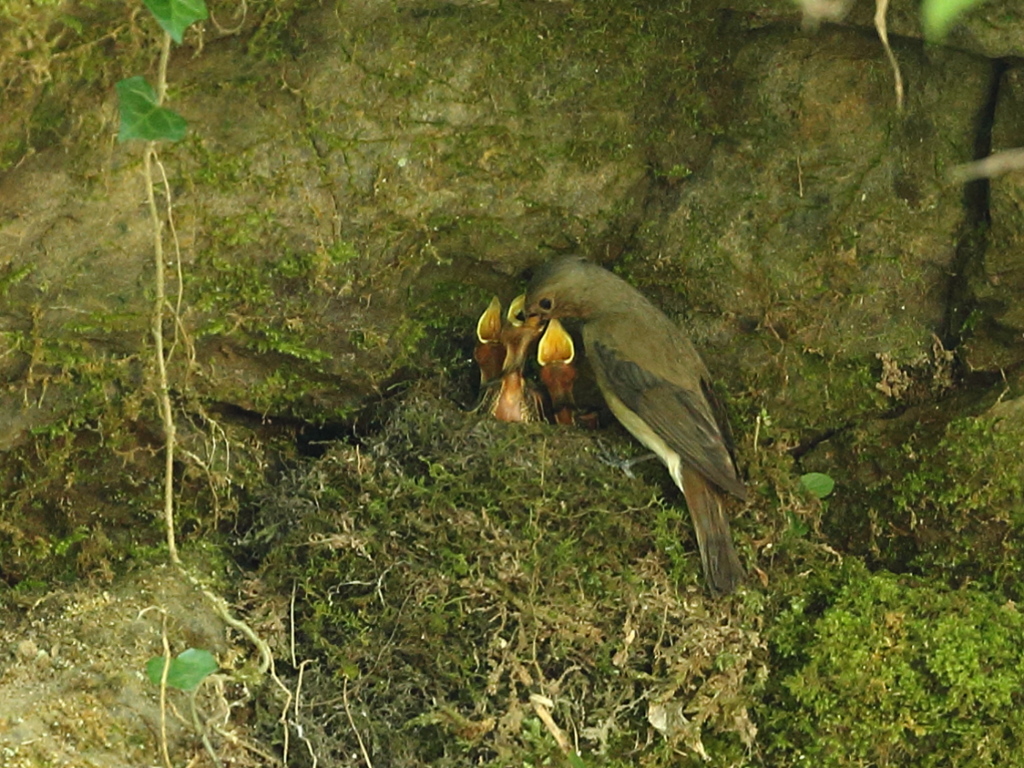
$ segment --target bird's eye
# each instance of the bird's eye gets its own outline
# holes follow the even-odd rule
[[[539,300],[538,304],[541,309],[545,311],[550,311],[553,307],[553,301],[549,298],[543,298]]]

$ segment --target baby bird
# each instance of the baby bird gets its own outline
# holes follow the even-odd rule
[[[484,388],[479,408],[484,408],[498,420],[510,422],[533,422],[541,420],[541,395],[523,373],[530,347],[540,334],[543,327],[536,321],[527,323],[523,309],[525,296],[521,295],[513,300],[501,325],[498,337],[503,354],[501,369]],[[486,372],[481,364],[481,377]],[[500,302],[497,309],[500,315]]]
[[[573,385],[576,378],[576,369],[573,363],[575,356],[575,348],[572,338],[557,319],[551,318],[538,345],[537,358],[540,369],[540,378],[549,394],[552,406],[552,417],[557,424],[570,425],[575,422],[574,414],[575,406],[573,394]]]

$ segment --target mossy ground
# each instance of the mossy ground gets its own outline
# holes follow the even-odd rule
[[[753,498],[733,516],[737,545],[752,577],[737,595],[718,601],[707,596],[685,507],[655,462],[631,480],[602,457],[636,451],[623,432],[500,424],[451,403],[452,384],[442,379],[416,385],[397,395],[374,417],[377,427],[358,442],[334,442],[319,459],[289,458],[228,509],[217,526],[185,505],[185,552],[215,546],[222,574],[228,563],[246,564],[238,599],[271,645],[281,679],[303,691],[289,717],[308,741],[290,744],[290,765],[343,761],[364,746],[375,764],[408,765],[772,765],[957,765],[1016,765],[1023,660],[1016,641],[1022,626],[1014,601],[1020,475],[982,474],[970,457],[987,450],[991,466],[1018,439],[1014,407],[996,423],[953,421],[938,444],[910,457],[906,483],[885,485],[901,512],[957,531],[908,564],[915,574],[874,573],[827,528],[836,500],[819,502],[799,492],[787,436],[764,414],[739,443]],[[257,692],[252,733],[268,748],[282,751],[281,700],[274,685]],[[97,561],[95,528],[52,543],[51,557],[88,569]],[[965,551],[968,541],[975,546],[968,577],[950,586],[948,561]],[[537,708],[545,708],[581,757],[564,755]],[[147,547],[134,550],[138,563],[159,550],[155,523]],[[238,668],[246,650],[237,647],[222,657]],[[1004,509],[996,521],[979,517],[984,510]],[[18,591],[30,602],[33,587],[27,579]],[[68,499],[85,498],[74,485]]]
[[[934,578],[950,585],[979,584],[1015,601],[1021,598],[1019,583],[1021,563],[1020,536],[1024,506],[1024,476],[1020,448],[1024,433],[1017,401],[988,407],[983,416],[962,416],[955,418],[932,405],[919,407],[890,422],[877,422],[836,437],[834,457],[856,457],[848,467],[833,470],[840,481],[859,489],[856,494],[836,502],[834,513],[827,517],[824,528],[831,539],[844,543],[846,550],[866,558],[873,564]]]

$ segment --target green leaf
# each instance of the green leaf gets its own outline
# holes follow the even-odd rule
[[[800,482],[803,488],[819,499],[823,499],[832,493],[835,484],[833,479],[828,474],[813,472],[805,474],[800,477]]]
[[[183,138],[187,129],[187,122],[174,111],[158,106],[155,92],[142,75],[119,81],[116,86],[119,102],[121,123],[118,138],[120,142],[136,139],[148,141],[162,140],[177,141]]]
[[[922,22],[926,38],[930,41],[934,42],[944,37],[960,14],[974,6],[980,4],[981,0],[924,0],[921,7]]]
[[[178,44],[182,43],[184,31],[195,21],[207,19],[208,13],[204,0],[144,0],[145,5],[151,12],[159,24],[172,38]]]
[[[184,651],[171,661],[167,677],[167,686],[182,690],[193,690],[209,675],[218,670],[218,664],[210,652],[203,650],[190,648]],[[165,657],[157,656],[150,659],[146,665],[147,674],[151,682],[155,685],[160,685],[165,663]]]

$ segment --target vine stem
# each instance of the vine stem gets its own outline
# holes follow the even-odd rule
[[[173,468],[176,445],[176,430],[168,380],[167,359],[173,352],[176,341],[166,351],[163,327],[164,314],[169,310],[174,314],[175,328],[179,328],[182,297],[181,257],[173,220],[170,191],[165,171],[158,158],[155,141],[148,141],[143,152],[143,171],[146,188],[146,200],[151,219],[154,249],[154,294],[151,322],[157,377],[156,397],[164,433],[165,463],[163,507],[169,558],[193,586],[201,590],[224,622],[247,637],[258,649],[261,659],[258,669],[261,675],[268,672],[287,699],[282,715],[286,755],[289,734],[286,713],[293,699],[292,693],[276,673],[272,652],[269,645],[246,623],[233,616],[225,600],[206,588],[182,564],[175,541]],[[175,248],[175,258],[178,271],[178,290],[177,307],[169,306],[166,296],[163,236],[164,221],[157,205],[154,189],[154,164],[159,168],[167,200],[166,217]],[[161,682],[161,752],[165,766],[171,767],[166,731],[166,682],[171,656],[166,631],[166,617],[165,613],[163,637],[165,662]],[[162,106],[167,90],[167,73],[171,41],[170,35],[165,33],[162,40],[156,89],[157,105]],[[221,764],[198,720],[195,698],[193,693],[192,704],[193,727],[202,735],[204,745],[216,765]],[[313,750],[308,739],[304,739],[312,755]],[[369,765],[367,753],[364,748],[364,757]],[[314,767],[318,760],[313,753]]]
[[[166,303],[163,239],[163,223],[158,209],[154,192],[153,164],[156,157],[156,141],[149,141],[143,154],[143,170],[146,187],[146,197],[153,229],[155,273],[154,283],[155,291],[151,327],[158,378],[157,400],[164,433],[165,462],[163,507],[169,556],[172,563],[177,565],[181,563],[175,540],[173,463],[176,443],[176,432],[170,395],[164,347],[163,320]],[[166,91],[166,80],[171,40],[170,35],[165,32],[162,43],[156,91],[158,105],[162,104]]]

